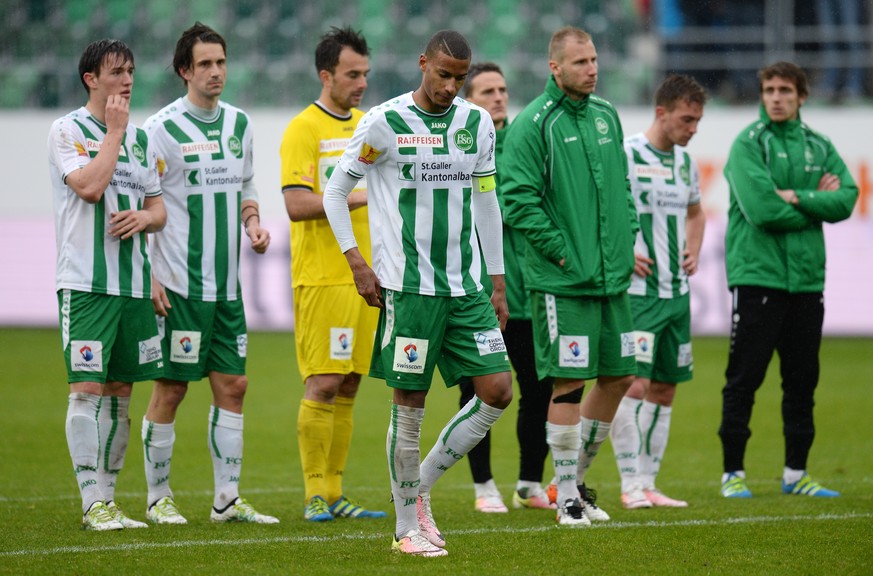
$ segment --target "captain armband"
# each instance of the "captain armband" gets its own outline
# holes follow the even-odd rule
[[[490,175],[488,176],[481,176],[476,178],[478,184],[477,186],[478,192],[485,193],[493,191],[496,189],[496,180],[494,175]]]

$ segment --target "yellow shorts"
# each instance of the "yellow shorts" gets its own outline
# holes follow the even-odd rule
[[[312,374],[343,374],[356,373],[366,375],[369,371],[373,343],[378,320],[379,309],[368,306],[353,285],[335,285],[331,286],[302,286],[294,288],[295,337],[298,366],[304,381]]]

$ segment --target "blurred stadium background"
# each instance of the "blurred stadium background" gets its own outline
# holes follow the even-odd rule
[[[278,147],[286,122],[317,96],[320,89],[313,63],[314,46],[330,25],[350,25],[364,32],[371,49],[369,87],[361,108],[367,108],[420,84],[417,56],[435,30],[454,28],[470,38],[476,61],[492,60],[504,67],[510,92],[512,115],[542,91],[548,73],[547,48],[552,31],[564,25],[580,26],[593,34],[601,66],[597,93],[617,105],[627,135],[645,129],[651,120],[651,94],[668,71],[691,73],[707,87],[712,98],[699,132],[688,148],[701,165],[704,205],[710,219],[699,273],[692,290],[696,333],[724,334],[729,326],[729,300],[723,270],[723,237],[728,191],[721,173],[731,141],[757,114],[757,68],[782,58],[800,63],[810,75],[813,90],[802,116],[810,125],[831,137],[860,185],[861,197],[850,222],[828,227],[827,333],[873,335],[873,300],[857,288],[873,286],[873,224],[869,213],[873,160],[869,136],[873,131],[873,36],[871,0],[319,0],[1,0],[0,5],[0,122],[7,137],[0,140],[0,161],[8,180],[3,189],[0,231],[0,325],[52,325],[58,322],[54,286],[54,245],[50,186],[46,170],[45,139],[52,120],[85,103],[86,97],[76,73],[79,55],[90,40],[116,36],[131,45],[137,59],[131,118],[138,123],[184,92],[170,65],[176,38],[197,19],[219,30],[228,40],[229,74],[224,99],[247,110],[253,118],[256,140],[256,180],[261,196],[262,211],[275,243],[264,259],[244,251],[244,283],[251,328],[290,329],[292,325],[287,220],[280,192]]]

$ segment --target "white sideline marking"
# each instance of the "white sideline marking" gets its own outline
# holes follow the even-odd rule
[[[280,543],[330,542],[344,540],[366,540],[387,539],[391,535],[386,533],[373,533],[369,534],[342,534],[331,536],[289,536],[266,538],[258,538],[175,541],[171,542],[144,542],[97,546],[71,546],[40,549],[32,549],[0,551],[0,557],[27,556],[45,556],[57,554],[92,554],[96,552],[111,552],[216,546],[243,546]],[[873,513],[848,513],[839,514],[744,517],[715,520],[694,520],[596,523],[581,530],[588,530],[658,527],[711,526],[806,521],[835,521],[873,518]],[[453,530],[449,535],[474,535],[504,533],[531,533],[544,532],[559,529],[554,525],[545,525],[538,527],[516,528],[486,528]]]

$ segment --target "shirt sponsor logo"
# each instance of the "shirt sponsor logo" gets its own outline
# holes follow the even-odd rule
[[[348,145],[351,139],[345,138],[340,139],[333,139],[321,140],[319,143],[319,150],[321,153],[338,152],[343,152]]]
[[[638,362],[651,364],[653,361],[653,355],[655,340],[655,333],[644,331],[635,331],[634,335],[635,341],[635,353],[636,361]]]
[[[690,368],[693,364],[692,345],[689,341],[689,343],[680,344],[678,347],[677,356],[677,367],[688,367]]]
[[[498,353],[503,353],[507,350],[503,339],[502,334],[498,328],[495,328],[484,332],[478,332],[473,334],[480,356]]]
[[[454,135],[454,143],[460,150],[465,151],[469,150],[473,147],[474,139],[471,133],[467,129],[463,128],[456,131]]]
[[[101,341],[92,341],[72,340],[70,344],[71,348],[70,353],[71,371],[76,372],[103,372],[102,353],[103,346]]]
[[[203,153],[216,154],[220,153],[221,150],[219,142],[215,141],[205,141],[201,142],[183,143],[179,145],[183,156],[196,155]]]
[[[673,179],[673,173],[672,169],[661,166],[635,165],[634,170],[635,176],[638,178],[654,178]]]
[[[620,337],[621,339],[621,357],[635,357],[636,355],[635,348],[636,350],[635,341],[635,332],[628,332],[626,333],[622,333]]]
[[[401,337],[396,337],[394,344],[395,349],[394,354],[393,371],[401,373],[423,374],[426,363],[428,346],[429,341],[426,339],[421,339]]]
[[[162,359],[162,354],[160,337],[156,335],[153,337],[139,342],[139,364],[141,365],[151,363]]]
[[[354,332],[354,329],[350,327],[330,327],[330,358],[333,360],[350,360],[352,356]]]
[[[90,138],[86,140],[86,148],[89,153],[98,153],[101,148],[102,142]],[[119,149],[119,158],[127,158],[126,147],[122,145]]]
[[[415,163],[398,163],[398,179],[405,181],[414,181],[416,177]]]
[[[589,367],[589,345],[588,336],[579,336],[561,335],[559,338],[559,367],[584,368]]]
[[[378,158],[381,154],[383,153],[365,142],[358,157],[358,161],[368,165],[372,165]]]
[[[407,134],[400,134],[396,136],[396,145],[399,147],[416,147],[439,148],[444,148],[444,134],[429,135]]]
[[[184,169],[184,183],[185,187],[192,187],[201,185],[200,178],[200,169]]]
[[[201,339],[201,333],[198,331],[187,331],[173,330],[171,334],[170,359],[173,362],[187,364],[195,364],[199,362],[199,354]]]

